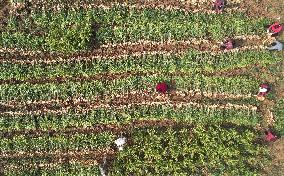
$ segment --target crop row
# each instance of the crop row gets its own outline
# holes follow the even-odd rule
[[[280,57],[267,51],[251,51],[235,53],[225,53],[217,56],[213,56],[209,54],[201,53],[189,49],[185,54],[175,56],[173,55],[157,55],[151,56],[147,55],[140,57],[128,57],[120,59],[96,59],[91,62],[65,63],[66,64],[48,65],[42,64],[30,65],[6,63],[0,65],[1,72],[0,77],[2,80],[9,79],[14,79],[18,80],[27,79],[39,79],[59,77],[68,77],[73,76],[77,77],[91,75],[109,73],[117,73],[133,71],[146,72],[155,72],[159,71],[174,72],[179,71],[187,73],[194,72],[219,72],[238,67],[246,67],[255,64],[264,65],[276,63],[280,60]]]
[[[98,123],[124,123],[136,119],[169,119],[200,122],[215,121],[226,121],[241,124],[249,124],[256,125],[260,119],[260,115],[255,110],[244,108],[248,106],[242,105],[236,109],[229,104],[225,105],[217,104],[214,105],[198,103],[187,103],[188,105],[180,103],[181,107],[177,106],[172,106],[175,104],[167,104],[161,105],[157,104],[138,106],[134,106],[128,107],[126,106],[116,110],[107,108],[93,109],[88,111],[70,110],[62,114],[56,114],[48,113],[36,115],[11,115],[0,118],[1,130],[39,129],[37,128],[46,129],[59,129],[71,126],[78,127],[83,127],[92,126]]]
[[[199,1],[201,0],[195,1],[187,1],[185,2],[173,0],[175,1],[141,1],[133,0],[125,2],[109,1],[103,1],[99,0],[95,1],[87,1],[70,1],[66,2],[62,1],[60,3],[51,1],[34,1],[29,7],[31,12],[40,10],[41,11],[60,11],[68,9],[78,10],[83,8],[84,9],[92,9],[97,8],[108,9],[112,8],[116,6],[120,6],[138,9],[153,9],[174,10],[180,10],[184,11],[210,13],[215,13],[212,9],[212,2],[207,0]],[[242,2],[238,1],[239,2],[230,1],[226,7],[225,12],[238,10],[238,11],[242,10],[237,6]],[[26,3],[17,3],[15,8],[18,9],[25,7]]]
[[[163,73],[156,71],[145,72],[125,71],[127,72],[109,73],[110,72],[95,74],[97,75],[79,76],[72,77],[70,76],[60,76],[53,77],[29,78],[30,79],[19,80],[14,78],[3,80],[5,79],[0,79],[0,84],[37,84],[56,83],[60,84],[66,82],[88,82],[96,80],[105,80],[109,81],[112,80],[123,79],[132,76],[141,76],[139,77],[150,75],[168,75],[169,77],[178,76],[189,76],[193,74],[194,73],[181,72],[167,73]],[[247,74],[254,69],[260,69],[265,67],[258,65],[260,64],[256,64],[254,65],[250,65],[246,67],[239,68],[235,68],[230,70],[223,71],[209,72],[204,71],[200,73],[206,76],[239,76]]]
[[[258,134],[248,130],[237,131],[230,129],[225,129],[217,125],[206,128],[202,125],[197,125],[197,127],[190,129],[175,129],[171,128],[163,129],[150,128],[138,131],[132,137],[133,145],[126,148],[118,154],[117,158],[114,162],[113,166],[109,175],[130,175],[134,173],[138,175],[201,175],[205,174],[220,175],[254,175],[259,173],[267,160],[267,152],[265,147],[255,142]]]
[[[72,164],[72,162],[76,162],[76,160],[89,159],[91,159],[95,161],[102,160],[104,156],[109,155],[114,155],[115,153],[116,152],[109,148],[104,148],[106,149],[91,150],[87,149],[83,150],[64,150],[42,151],[35,151],[27,152],[21,151],[17,152],[13,151],[9,152],[4,151],[0,152],[0,156],[2,163],[8,162],[12,164],[21,164],[21,162],[27,162],[32,163],[36,162],[40,163],[42,162],[44,163],[52,161],[59,161],[59,162],[65,159],[68,163],[68,159]]]
[[[114,136],[115,135],[128,134],[135,129],[150,127],[189,127],[195,127],[191,122],[180,120],[163,119],[161,120],[139,120],[135,119],[131,121],[126,123],[111,123],[107,124],[99,123],[86,127],[73,127],[69,126],[65,128],[57,129],[53,129],[49,128],[48,130],[40,129],[27,129],[17,130],[13,129],[9,130],[1,130],[0,138],[3,138],[3,143],[1,146],[2,149],[11,150],[17,150],[26,148],[24,147],[15,147],[15,144],[11,149],[11,142],[21,145],[21,141],[27,145],[28,139],[32,140],[35,138],[40,138],[37,140],[41,141],[45,139],[50,142],[52,139],[54,144],[56,142],[60,143],[54,147],[64,146],[60,142],[64,144],[68,142],[76,148],[79,147],[75,144],[77,139],[87,145],[88,146],[84,146],[91,149],[106,146],[111,144],[103,141],[112,141]],[[245,125],[228,122],[221,122],[222,128],[232,127],[238,125],[238,130],[244,129],[242,128],[253,130],[254,128],[253,126],[245,124]],[[85,141],[86,138],[91,138],[93,143],[91,144]],[[80,140],[79,139],[80,135],[82,135]],[[206,123],[213,123],[211,121]],[[67,137],[69,139],[63,139]],[[47,146],[48,148],[53,146]]]
[[[140,10],[129,9],[124,7],[116,7],[108,10],[100,9],[80,10],[76,11],[68,10],[58,13],[46,12],[42,12],[31,14],[30,18],[26,18],[19,21],[13,17],[9,19],[8,24],[5,31],[1,33],[1,41],[0,46],[5,47],[11,47],[33,49],[42,49],[52,51],[72,52],[80,50],[86,50],[92,45],[96,44],[119,43],[128,41],[149,40],[159,41],[164,40],[184,40],[191,37],[195,37],[202,38],[210,36],[214,39],[222,39],[228,36],[255,34],[261,34],[265,33],[264,26],[271,22],[266,19],[252,19],[246,16],[242,13],[230,14],[190,14],[180,11],[168,11],[148,9]]]
[[[37,175],[42,175],[46,176],[51,175],[85,175],[89,174],[94,175],[100,175],[99,167],[97,166],[96,161],[94,164],[94,161],[86,163],[82,161],[74,163],[61,163],[55,162],[57,163],[41,164],[36,164],[34,163],[30,164],[12,165],[14,164],[6,165],[3,174],[6,176],[11,176],[18,175],[16,176]]]
[[[166,51],[173,50],[177,51],[181,50],[186,49],[190,46],[193,48],[198,49],[206,48],[211,50],[213,49],[217,50],[216,45],[221,43],[223,41],[217,41],[206,39],[191,38],[187,38],[187,40],[178,41],[172,40],[164,41],[158,42],[160,41],[154,41],[140,40],[136,42],[130,42],[100,45],[99,48],[95,48],[94,50],[90,51],[84,51],[76,52],[72,54],[65,54],[57,52],[53,52],[49,53],[38,50],[27,50],[20,48],[0,48],[0,52],[7,58],[13,58],[18,59],[15,57],[21,57],[23,60],[29,57],[34,56],[34,58],[39,58],[43,59],[43,54],[45,59],[50,59],[58,57],[65,59],[68,57],[89,57],[93,55],[101,55],[109,53],[108,55],[113,54],[117,52],[127,53],[136,52],[156,51],[157,52],[165,50]],[[233,39],[237,41],[239,45],[244,46],[259,44],[263,44],[271,42],[273,38],[269,36],[247,35],[242,35],[238,36],[234,36]],[[197,47],[202,44],[204,47]],[[211,45],[215,45],[212,49]]]
[[[97,97],[97,98],[85,100],[80,98],[76,100],[77,99],[69,99],[64,102],[60,103],[52,104],[38,104],[35,106],[31,104],[27,106],[18,107],[8,106],[2,105],[3,112],[0,113],[0,115],[37,115],[45,113],[60,114],[68,112],[70,110],[74,110],[78,113],[79,112],[87,112],[94,109],[106,108],[113,109],[119,109],[127,107],[148,105],[146,106],[155,105],[168,105],[176,107],[191,106],[199,107],[203,107],[211,109],[217,108],[226,109],[245,109],[249,110],[256,111],[257,107],[252,105],[242,105],[227,103],[223,104],[204,104],[198,101],[205,101],[207,97],[200,94],[187,94],[187,92],[173,92],[168,96],[162,96],[158,93],[149,92],[145,91],[141,92],[132,92],[125,94],[118,94],[107,97],[101,98]],[[220,101],[227,98],[220,94],[214,94],[218,97],[209,97],[209,99],[217,100],[220,103],[222,102]]]
[[[80,97],[75,97],[63,100],[57,99],[50,100],[46,101],[30,101],[22,102],[12,101],[4,103],[1,103],[2,110],[7,109],[11,110],[14,109],[19,109],[24,110],[29,107],[33,109],[37,107],[45,107],[47,108],[53,106],[64,106],[64,107],[81,103],[87,103],[93,101],[93,102],[97,101],[104,102],[111,102],[116,101],[122,98],[122,101],[132,96],[138,96],[138,99],[144,98],[144,100],[147,96],[149,101],[149,97],[154,96],[154,99],[158,97],[159,94],[152,92],[148,90],[142,91],[131,91],[127,93],[120,92],[120,93],[113,95],[108,95],[93,97],[87,99]],[[202,92],[199,90],[189,90],[185,91],[171,90],[169,94],[163,95],[163,99],[167,98],[168,99],[174,96],[175,99],[183,99],[183,98],[195,100],[200,99],[211,99],[216,101],[221,100],[232,100],[249,99],[254,96],[250,94],[230,94],[226,93],[206,92]],[[132,99],[134,98],[129,98]]]
[[[11,153],[15,152],[42,151],[47,151],[62,150],[64,151],[77,149],[75,150],[94,150],[109,147],[113,143],[115,136],[111,134],[106,131],[101,130],[101,133],[91,133],[85,134],[79,133],[65,135],[69,133],[60,133],[56,135],[58,136],[53,136],[52,132],[46,134],[49,135],[43,135],[36,138],[31,138],[31,136],[28,132],[28,135],[15,137],[9,136],[9,138],[2,138],[0,146],[1,150],[3,153],[7,151]],[[0,152],[0,158],[3,159],[2,155],[4,155]],[[9,132],[5,134],[9,135]],[[79,132],[80,129],[78,129],[78,133]],[[65,131],[68,132],[68,130]],[[91,132],[91,130],[88,131]]]
[[[278,132],[279,132],[281,136],[284,134],[284,99],[280,99],[275,105],[273,111],[275,123],[274,126]]]
[[[1,58],[1,63],[17,62],[29,64],[40,63],[47,63],[62,62],[60,63],[75,61],[89,61],[97,59],[115,59],[124,58],[128,56],[136,56],[164,54],[165,55],[185,53],[189,48],[199,50],[212,55],[227,52],[220,48],[222,41],[217,41],[193,38],[185,40],[179,41],[172,40],[159,42],[141,40],[137,42],[129,42],[114,44],[103,45],[98,48],[91,51],[87,51],[77,52],[73,54],[54,53],[50,53],[35,51],[29,51],[5,48],[1,49],[2,53],[1,54],[3,58]],[[238,44],[238,48],[232,50],[228,50],[228,52],[240,51],[258,49],[263,49],[265,44],[269,44],[276,39],[274,39],[268,36],[262,36],[253,35],[249,36],[235,36],[232,40],[237,40]]]
[[[89,82],[67,82],[60,84],[49,83],[40,85],[25,84],[15,85],[0,85],[0,92],[1,102],[14,100],[19,101],[32,101],[39,100],[62,99],[66,99],[70,97],[82,97],[84,98],[96,96],[101,96],[105,94],[114,94],[118,92],[128,92],[132,90],[146,90],[151,86],[152,91],[157,83],[157,82],[175,80],[175,87],[179,90],[191,90],[198,89],[207,92],[222,92],[234,94],[256,94],[259,82],[252,78],[248,78],[244,76],[230,77],[224,77],[216,76],[210,77],[200,74],[196,74],[188,76],[174,76],[170,77],[166,75],[158,75],[134,76],[118,80],[97,80]]]

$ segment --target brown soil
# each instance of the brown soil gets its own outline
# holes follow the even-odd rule
[[[270,166],[266,167],[264,172],[263,175],[268,176],[283,176],[284,170],[284,137],[279,138],[277,141],[270,145],[270,149],[272,156],[272,163]]]
[[[284,14],[284,10],[283,12],[284,6],[284,0],[246,0],[245,3],[241,4],[240,8],[245,8],[247,9],[246,13],[251,16],[256,17],[268,17],[268,18],[276,20],[279,17],[283,18],[280,20],[283,20]]]
[[[0,5],[0,33],[3,29],[4,31],[4,29],[7,24],[7,20],[9,13],[10,9],[10,5],[8,0],[1,0]]]

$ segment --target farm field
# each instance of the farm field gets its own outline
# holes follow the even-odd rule
[[[276,20],[273,14],[256,16],[251,13],[262,9],[254,6],[244,7],[244,0],[230,0],[222,13],[217,13],[212,9],[212,0],[162,1],[71,0],[28,1],[24,0],[5,0],[0,3],[0,169],[0,175],[111,175],[116,176],[133,175],[205,175],[281,175],[281,168],[284,164],[283,151],[283,137],[273,144],[264,141],[264,130],[271,126],[280,138],[284,133],[284,71],[283,52],[270,51],[266,49],[276,38],[267,34],[266,27]],[[256,96],[261,83],[267,83],[273,88],[264,101],[259,101]],[[173,86],[167,94],[158,93],[155,88],[158,83],[164,81]],[[229,50],[221,50],[220,46],[227,37],[236,41],[236,48]],[[126,145],[119,151],[114,141],[121,136],[126,137]],[[284,39],[282,33],[277,39]],[[254,5],[254,0],[248,2]]]

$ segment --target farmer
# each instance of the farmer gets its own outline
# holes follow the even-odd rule
[[[269,142],[273,142],[277,140],[277,136],[274,134],[273,133],[271,130],[266,130],[265,133],[265,140]]]
[[[226,40],[221,46],[221,49],[224,49],[229,50],[234,48],[235,46],[235,42],[231,39]]]
[[[119,151],[123,150],[123,146],[126,142],[126,138],[125,137],[122,137],[118,138],[116,141],[115,139],[115,144],[116,144],[119,150]]]
[[[259,88],[259,92],[257,96],[259,100],[264,100],[266,95],[267,95],[271,88],[270,88],[268,84],[261,84]]]
[[[169,85],[165,82],[161,82],[157,84],[156,87],[156,91],[160,93],[164,93],[165,94],[168,90],[169,92]]]
[[[276,36],[282,31],[283,27],[280,23],[277,22],[273,24],[268,27],[267,32],[271,34],[272,36]]]
[[[224,10],[225,2],[224,0],[215,0],[213,3],[213,9],[217,12],[215,13],[219,13],[223,11]]]
[[[269,50],[273,50],[282,51],[283,49],[283,44],[281,42],[277,41],[273,42],[271,45],[271,47],[266,48]]]

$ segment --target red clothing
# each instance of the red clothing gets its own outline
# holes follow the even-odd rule
[[[267,84],[261,84],[259,88],[260,89],[267,89],[267,91],[265,92],[260,92],[259,91],[258,96],[265,96],[269,93],[270,89],[269,85]]]
[[[234,41],[230,39],[228,40],[227,40],[221,45],[221,49],[229,49],[227,50],[232,49],[234,48]]]
[[[168,91],[168,87],[167,83],[163,82],[159,83],[156,85],[156,91],[162,93],[166,93]]]
[[[280,32],[283,28],[283,26],[277,22],[273,24],[269,27],[269,31],[273,33],[274,34],[276,34]]]
[[[215,10],[218,12],[223,10],[224,6],[225,5],[224,0],[215,0],[213,5]]]
[[[266,133],[265,140],[269,142],[273,142],[276,141],[277,137],[278,136],[274,135],[271,131],[266,131]]]
[[[233,49],[234,48],[233,43],[233,41],[231,40],[227,40],[225,43],[226,50],[227,49]]]

